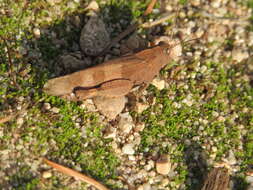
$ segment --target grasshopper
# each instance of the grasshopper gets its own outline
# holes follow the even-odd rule
[[[148,85],[164,66],[166,66],[170,61],[175,59],[181,55],[181,46],[178,44],[170,44],[161,42],[155,46],[130,55],[126,55],[112,60],[107,61],[99,65],[89,68],[67,75],[49,80],[44,87],[45,92],[51,95],[63,97],[72,97],[72,100],[81,100],[98,96],[107,97],[118,97],[123,96],[129,93],[133,87],[140,85]]]
[[[170,61],[175,59],[181,55],[181,44],[171,40],[169,43],[160,43],[157,45],[133,54],[123,56],[116,59],[110,60],[96,66],[89,68],[64,76],[52,79],[47,82],[44,87],[44,91],[48,94],[58,96],[72,100],[82,100],[97,97],[102,97],[115,98],[124,96],[130,92],[133,87],[140,85],[147,86],[165,65]],[[139,24],[137,23],[131,25],[121,34],[113,40],[105,50],[108,50],[116,42],[137,28]],[[151,0],[146,10],[143,15],[146,16],[151,12],[157,0]],[[104,50],[101,54],[105,54]]]

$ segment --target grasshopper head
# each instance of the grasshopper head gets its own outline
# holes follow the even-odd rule
[[[166,36],[162,36],[155,40],[155,44],[157,44],[162,48],[163,54],[174,60],[177,60],[182,54],[182,47],[179,40],[172,39]]]

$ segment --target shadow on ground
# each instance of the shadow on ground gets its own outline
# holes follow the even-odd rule
[[[195,142],[191,142],[185,149],[185,161],[187,165],[188,171],[188,176],[186,180],[187,185],[188,185],[187,189],[192,190],[192,189],[201,190],[202,187],[204,183],[207,178],[209,170],[207,160],[208,156],[207,154],[199,144]],[[248,185],[244,178],[239,176],[230,176],[230,181],[229,185],[233,185],[232,186],[231,190],[247,190],[248,186]],[[209,190],[213,190],[215,189],[211,189]]]

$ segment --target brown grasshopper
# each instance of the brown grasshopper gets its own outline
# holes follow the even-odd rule
[[[63,97],[69,97],[72,93],[72,100],[81,100],[98,96],[109,97],[119,97],[128,94],[132,88],[138,85],[148,85],[164,66],[181,55],[181,48],[180,44],[175,44],[161,43],[161,42],[157,45],[134,54],[128,55],[107,61],[99,65],[89,68],[64,76],[52,79],[47,82],[44,87],[44,91],[48,94]]]
[[[138,85],[143,85],[147,86],[165,65],[170,61],[175,59],[181,55],[181,47],[179,43],[173,42],[172,40],[168,43],[161,43],[153,47],[144,50],[137,53],[120,57],[119,58],[107,61],[99,65],[64,76],[52,79],[47,82],[44,87],[44,91],[48,94],[58,96],[72,100],[81,100],[96,97],[109,97],[107,98],[121,97],[129,93],[132,88]],[[101,54],[102,55],[114,44],[128,34],[134,31],[140,24],[136,23],[131,25],[110,43]],[[151,0],[146,10],[143,15],[144,16],[148,15],[152,10],[157,0]]]

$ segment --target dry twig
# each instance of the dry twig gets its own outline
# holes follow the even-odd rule
[[[212,170],[210,172],[207,177],[201,190],[226,190],[228,189],[229,179],[229,174],[227,169],[225,168],[221,168],[221,167],[219,168],[215,168]]]
[[[9,76],[12,80],[12,81],[16,88],[17,87],[19,89],[20,89],[19,85],[17,83],[16,78],[16,74],[13,69],[13,64],[11,54],[11,50],[9,46],[9,44],[8,44],[6,39],[0,35],[0,40],[3,41],[4,46],[5,45],[7,52],[8,61],[9,69],[9,73],[8,71]]]
[[[9,121],[15,117],[17,115],[15,114],[16,115],[11,115],[4,117],[0,118],[0,124],[5,123]]]
[[[151,1],[148,6],[143,15],[144,16],[146,16],[151,13],[157,1],[158,0],[151,0]]]
[[[92,178],[68,168],[56,163],[49,160],[45,158],[43,158],[44,162],[50,166],[63,173],[70,176],[78,179],[89,184],[94,186],[95,187],[100,190],[110,190],[103,185]]]
[[[174,17],[174,15],[169,14],[171,15],[166,15],[159,19],[155,20],[151,22],[146,22],[142,24],[141,23],[141,27],[146,28],[150,28],[160,24]]]

